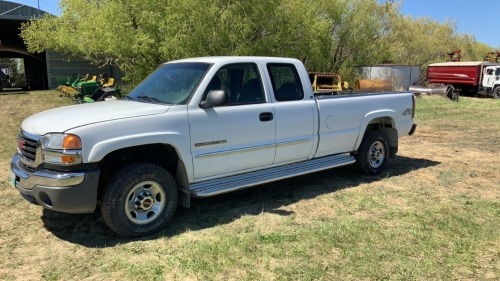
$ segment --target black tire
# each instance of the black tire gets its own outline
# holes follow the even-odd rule
[[[500,99],[500,86],[499,86],[495,88],[492,95],[494,99]]]
[[[137,163],[125,167],[119,171],[109,180],[102,197],[101,212],[104,220],[110,229],[122,236],[129,238],[138,237],[152,234],[163,228],[173,216],[178,204],[178,191],[177,186],[172,176],[164,169],[156,165],[145,163]]]
[[[389,153],[389,147],[388,142],[386,136],[382,132],[378,131],[373,131],[367,133],[364,137],[361,143],[356,156],[356,165],[359,170],[363,173],[369,175],[376,175],[381,173],[386,167],[388,163]]]
[[[449,99],[453,101],[459,101],[459,94],[452,85],[448,85],[447,91],[446,94]]]

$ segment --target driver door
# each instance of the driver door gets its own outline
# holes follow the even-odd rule
[[[495,73],[494,75],[495,70],[492,68],[488,68],[484,69],[484,72],[482,84],[483,87],[492,87],[494,83],[495,79]]]
[[[217,87],[229,94],[229,101],[227,105],[205,108],[197,108],[189,111],[189,119],[191,134],[191,148],[193,160],[195,181],[197,181],[234,174],[239,172],[272,165],[275,157],[275,125],[273,105],[267,102],[260,73],[256,64],[252,63],[240,63],[223,66],[212,79],[205,92],[205,96],[212,87]]]

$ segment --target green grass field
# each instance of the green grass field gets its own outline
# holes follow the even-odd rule
[[[115,236],[105,225],[99,214],[73,215],[51,212],[27,203],[7,181],[10,159],[16,149],[16,136],[23,119],[35,112],[72,103],[68,98],[60,98],[55,90],[16,95],[0,95],[2,106],[0,130],[0,257],[0,280],[388,280],[500,280],[500,100],[472,98],[461,98],[457,104],[439,96],[417,98],[417,127],[415,135],[401,139],[398,158],[391,161],[388,170],[377,177],[362,176],[349,166],[286,180],[207,199],[194,199],[190,209],[180,208],[169,226],[156,235],[137,240],[128,240]]]

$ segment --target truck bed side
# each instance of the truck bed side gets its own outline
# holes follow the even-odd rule
[[[413,125],[412,114],[412,93],[381,93],[379,94],[367,94],[332,96],[320,96],[316,97],[317,103],[319,110],[319,144],[316,153],[314,157],[319,157],[337,153],[343,153],[357,150],[364,134],[369,124],[376,124],[383,123],[397,130],[398,136],[408,135]]]

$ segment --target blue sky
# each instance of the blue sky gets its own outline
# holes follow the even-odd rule
[[[498,18],[495,13],[500,7],[500,1],[496,0],[403,0],[403,4],[400,10],[402,14],[414,17],[429,17],[442,23],[448,20],[456,23],[458,32],[474,35],[477,41],[487,44],[494,48],[500,49],[500,33],[497,31],[500,26],[498,22]],[[13,2],[24,4],[37,8],[39,2],[40,9],[56,15],[60,14],[58,6],[59,0],[9,0]],[[384,2],[387,0],[379,0],[379,2]]]
[[[400,10],[402,14],[414,17],[429,17],[442,23],[448,20],[455,22],[459,33],[467,33],[475,36],[477,41],[487,44],[493,48],[500,49],[500,32],[497,31],[500,27],[497,12],[500,7],[500,1],[496,0],[404,0]]]

